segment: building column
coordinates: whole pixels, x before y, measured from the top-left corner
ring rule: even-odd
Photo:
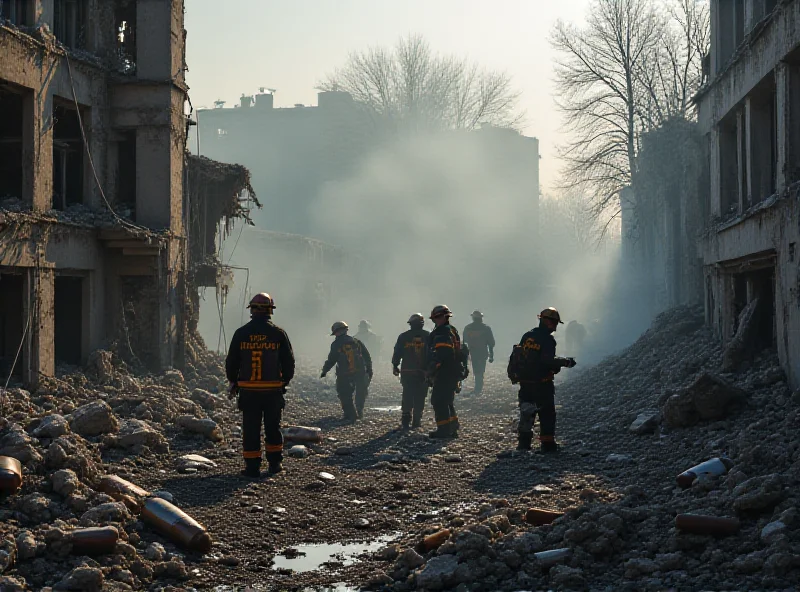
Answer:
[[[52,96],[46,89],[41,93],[28,92],[24,95],[23,103],[23,201],[32,204],[34,211],[41,212],[51,209],[53,188],[52,179],[53,174],[52,163],[53,155]]]
[[[23,308],[25,319],[25,324],[28,328],[25,340],[25,357],[26,363],[23,373],[23,381],[30,389],[38,386],[41,376],[53,376],[55,368],[54,355],[54,270],[41,268],[27,268],[24,277],[24,293]]]

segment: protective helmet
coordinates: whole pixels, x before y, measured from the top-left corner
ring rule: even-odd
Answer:
[[[334,322],[331,328],[331,335],[333,335],[338,331],[344,329],[346,330],[350,328],[349,327],[346,322],[340,321]]]
[[[267,293],[261,293],[254,295],[247,307],[254,310],[271,310],[276,308],[273,298]]]
[[[371,328],[371,325],[369,321],[365,320],[361,320],[359,324],[359,328],[367,328],[367,329]]]
[[[484,316],[482,312],[478,310],[476,310],[472,312],[471,315],[473,318],[476,317],[483,318],[483,316]]]
[[[425,321],[424,316],[420,313],[415,313],[410,316],[408,323],[410,325],[416,324],[415,323],[424,325]]]
[[[453,316],[453,314],[447,305],[436,305],[433,309],[429,318],[433,319],[440,316],[449,316],[447,317]]]
[[[538,317],[538,318],[542,319],[546,318],[547,319],[553,320],[561,324],[563,324],[560,318],[560,315],[557,309],[553,307],[549,307],[542,311]]]

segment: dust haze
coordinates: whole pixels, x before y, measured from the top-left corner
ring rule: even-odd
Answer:
[[[564,325],[556,335],[562,353],[589,364],[634,340],[651,318],[635,301],[621,301],[622,287],[632,280],[620,274],[619,233],[603,227],[603,222],[588,222],[588,228],[576,229],[561,215],[560,198],[540,199],[536,171],[536,151],[525,150],[524,142],[536,142],[513,131],[489,128],[475,131],[414,132],[383,139],[342,178],[322,184],[311,202],[309,226],[311,230],[305,249],[276,252],[276,244],[296,242],[300,237],[272,235],[266,247],[259,228],[236,229],[224,243],[223,258],[232,265],[249,268],[249,275],[238,269],[223,307],[212,290],[206,291],[200,328],[211,348],[224,343],[247,316],[244,305],[251,294],[267,290],[277,301],[276,323],[288,330],[298,356],[320,364],[330,344],[329,327],[335,320],[346,320],[354,334],[361,319],[368,319],[385,342],[381,358],[388,359],[391,347],[412,312],[421,312],[427,317],[434,304],[445,303],[455,312],[453,323],[461,332],[474,309],[480,309],[497,337],[497,359],[503,364],[511,347],[525,331],[537,324],[536,314],[548,305],[558,307],[565,322],[578,319],[588,330],[588,338],[579,351],[564,349]],[[261,197],[270,189],[256,186]]]

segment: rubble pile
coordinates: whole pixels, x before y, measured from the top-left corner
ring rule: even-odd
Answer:
[[[21,388],[8,389],[2,398],[6,417],[0,418],[0,455],[18,459],[23,465],[22,489],[0,500],[0,590],[36,590],[51,586],[58,590],[124,590],[148,588],[153,581],[176,582],[187,580],[186,550],[174,545],[152,547],[142,536],[147,529],[140,515],[144,501],[106,488],[107,474],[129,475],[129,466],[149,462],[162,466],[171,464],[169,438],[185,429],[182,425],[203,425],[203,432],[189,436],[223,440],[221,432],[209,415],[222,397],[186,382],[179,371],[169,371],[160,376],[131,376],[110,352],[94,352],[85,371],[44,380],[35,395]],[[203,386],[220,386],[219,375],[212,381],[202,380]]]
[[[319,360],[299,360],[297,376],[287,394],[283,423],[322,429],[305,440],[287,440],[284,474],[255,483],[241,477],[240,415],[226,397],[220,358],[210,353],[185,374],[172,370],[159,375],[132,376],[113,354],[97,352],[86,369],[46,381],[37,393],[10,388],[0,426],[0,454],[17,457],[24,464],[22,489],[0,501],[0,589],[207,589],[219,585],[253,585],[292,590],[344,581],[376,590],[477,592],[535,590],[791,589],[800,574],[800,520],[797,513],[800,448],[794,433],[800,416],[800,397],[791,393],[773,350],[748,354],[732,371],[723,371],[724,349],[703,325],[700,310],[685,308],[666,313],[631,347],[594,367],[561,372],[557,389],[559,455],[516,452],[516,389],[509,384],[502,362],[490,365],[482,397],[470,396],[471,378],[456,401],[462,430],[459,440],[433,441],[424,434],[434,426],[428,404],[422,430],[399,431],[400,386],[388,363],[377,364],[364,421],[343,423],[333,379],[316,379]],[[303,572],[304,544],[361,542],[371,546],[350,562],[335,554],[321,565]],[[151,522],[163,504],[169,501],[185,513],[183,542]],[[204,527],[214,542],[202,538],[203,551],[192,551],[186,543]],[[120,490],[111,484],[109,474],[139,486]],[[86,539],[104,545],[102,554],[87,548]]]
[[[463,527],[463,515],[439,525],[451,527],[452,533],[440,548],[420,554],[409,546],[378,554],[390,564],[373,578],[375,584],[391,578],[393,590],[512,590],[549,588],[563,590],[604,589],[651,590],[674,589],[788,589],[800,574],[800,522],[798,515],[800,472],[800,445],[795,438],[800,412],[798,397],[792,397],[774,351],[768,350],[730,372],[722,373],[723,349],[702,324],[701,310],[679,309],[662,315],[642,338],[625,351],[563,383],[557,393],[562,452],[554,462],[535,462],[534,469],[566,474],[583,466],[604,478],[617,494],[617,500],[583,489],[574,504],[550,524],[532,528],[525,523],[523,498],[503,500]],[[685,490],[676,484],[677,474],[715,455],[725,457],[732,469],[722,476],[703,475]],[[690,421],[665,423],[677,401],[692,407]],[[677,514],[710,516],[691,531],[676,528]],[[545,565],[537,556],[542,550],[562,553],[556,565]],[[551,480],[551,488],[571,487],[562,477]],[[716,522],[735,526],[715,529]]]

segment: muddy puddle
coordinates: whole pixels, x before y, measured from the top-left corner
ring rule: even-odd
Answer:
[[[273,569],[290,569],[299,573],[313,571],[323,568],[326,563],[335,563],[337,567],[346,567],[359,561],[362,554],[375,552],[397,538],[397,534],[384,536],[368,542],[321,544],[304,544],[292,546],[292,552],[273,556]],[[339,588],[326,589],[332,592],[340,592]],[[343,587],[342,592],[349,589]]]

